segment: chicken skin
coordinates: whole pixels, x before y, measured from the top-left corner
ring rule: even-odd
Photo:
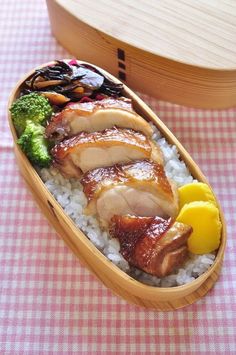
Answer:
[[[129,128],[144,133],[147,137],[151,137],[153,131],[150,125],[140,116],[132,108],[131,100],[124,98],[105,98],[105,99],[97,101],[78,103],[71,104],[53,117],[46,128],[46,136],[49,138],[53,138],[59,141],[66,137],[70,137],[76,135],[81,132],[91,132],[102,131],[115,126],[121,128]]]
[[[107,167],[119,163],[123,163],[148,158],[163,165],[163,160],[162,153],[159,147],[141,133],[130,129],[113,128],[111,129],[107,129],[101,132],[94,132],[90,133],[82,132],[74,137],[68,139],[56,144],[51,151],[54,160],[54,164],[66,177],[79,177],[82,175],[80,174],[99,167]]]
[[[163,277],[173,272],[173,270],[182,264],[185,260],[188,254],[187,244],[187,240],[192,231],[192,227],[189,226],[182,223],[175,222],[170,218],[166,220],[159,217],[120,216],[115,215],[111,220],[110,229],[111,236],[118,239],[120,243],[120,252],[127,261],[132,265],[152,275],[159,277]]]
[[[81,180],[84,192],[88,200],[88,204],[85,212],[88,214],[97,215],[103,224],[106,225],[114,215],[121,215],[132,214],[138,216],[147,216],[176,217],[178,210],[178,196],[176,187],[166,176],[162,165],[148,160],[141,160],[127,164],[123,164],[102,168],[95,169],[85,174]]]

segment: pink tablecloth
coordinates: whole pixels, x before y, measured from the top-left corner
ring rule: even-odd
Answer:
[[[0,69],[1,111],[0,168],[1,172],[0,255],[0,354],[98,354],[102,353],[131,354],[169,353],[182,354],[204,353],[221,354],[236,354],[236,281],[235,234],[236,180],[236,110],[232,108],[220,111],[198,110],[165,103],[144,97],[190,152],[209,179],[215,190],[224,209],[228,225],[228,241],[224,265],[221,276],[214,288],[205,298],[193,305],[181,310],[166,313],[146,310],[130,305],[114,295],[100,283],[85,269],[59,238],[36,206],[19,173],[12,147],[12,142],[7,123],[6,103],[11,89],[19,78],[32,67],[56,58],[68,57],[68,53],[59,46],[51,34],[45,3],[39,0],[23,1],[2,0],[0,15]]]

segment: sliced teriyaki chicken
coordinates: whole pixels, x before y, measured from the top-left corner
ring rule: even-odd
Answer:
[[[141,133],[128,129],[119,129],[114,127],[114,128],[105,130],[101,132],[96,132],[90,133],[82,132],[76,136],[59,143],[53,148],[51,152],[54,159],[54,165],[65,175],[69,177],[80,177],[81,173],[100,167],[104,167],[113,165],[117,163],[127,162],[147,158],[162,164],[163,162],[162,154],[160,148]]]
[[[187,240],[192,231],[192,227],[179,222],[175,222],[170,218],[166,220],[159,217],[147,217],[125,216],[120,216],[114,215],[111,221],[110,228],[111,236],[118,239],[120,243],[120,252],[127,261],[132,265],[148,273],[158,277],[163,277],[171,273],[175,268],[180,266],[185,260],[188,254],[187,244]]]
[[[160,164],[152,162],[148,160],[142,160],[127,164],[115,165],[110,167],[94,169],[85,174],[81,180],[84,192],[88,200],[88,204],[85,211],[87,214],[98,215],[102,223],[106,226],[114,215],[124,215],[128,214],[140,216],[148,216],[175,217],[178,212],[178,195],[176,186],[166,177],[163,166]]]
[[[75,135],[82,131],[87,132],[91,132],[102,131],[108,128],[111,128],[115,126],[121,128],[130,128],[143,133],[150,138],[153,132],[153,131],[150,125],[140,116],[132,108],[131,100],[126,98],[106,98],[102,100],[90,102],[76,103],[71,104],[59,113],[54,116],[46,128],[46,136],[49,138],[54,138],[59,141],[66,137],[70,137]]]

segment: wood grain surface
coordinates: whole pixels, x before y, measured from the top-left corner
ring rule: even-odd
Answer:
[[[63,209],[47,189],[39,176],[17,144],[17,135],[11,119],[9,108],[14,100],[18,97],[22,83],[33,73],[29,73],[17,84],[10,97],[8,105],[8,111],[9,123],[15,146],[15,152],[20,171],[37,203],[46,217],[60,236],[71,250],[81,261],[86,266],[92,271],[94,275],[116,294],[123,298],[129,302],[142,307],[165,311],[177,309],[186,306],[195,302],[204,296],[214,285],[219,275],[223,261],[226,242],[226,226],[222,210],[218,202],[222,227],[221,243],[214,263],[206,272],[191,283],[181,286],[170,288],[164,288],[148,286],[132,278],[117,267],[101,253],[75,225],[71,219],[66,215]],[[153,122],[170,144],[176,145],[182,159],[186,164],[194,177],[200,181],[209,184],[199,168],[178,140],[146,104],[131,90],[124,85],[124,96],[131,97],[136,111],[147,120]],[[105,74],[115,80],[113,76],[99,68]]]
[[[74,13],[78,15],[81,20],[105,33],[114,37],[119,40],[149,52],[185,63],[200,66],[219,69],[225,69],[236,68],[236,1],[216,0],[160,0],[156,1],[134,0],[100,0],[96,1],[90,0],[83,1],[75,0],[58,0],[58,2],[64,6],[69,5]]]
[[[190,0],[126,1],[104,0],[93,1],[63,0],[47,0],[49,15],[53,33],[60,43],[71,53],[76,57],[95,63],[104,68],[134,89],[160,99],[194,107],[211,108],[222,108],[236,105],[236,1],[224,0],[220,1]]]

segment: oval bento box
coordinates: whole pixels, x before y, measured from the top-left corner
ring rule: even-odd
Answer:
[[[73,253],[77,256],[84,265],[88,267],[97,278],[113,292],[129,302],[142,307],[164,311],[177,309],[189,305],[203,297],[214,285],[219,275],[223,260],[226,242],[226,227],[224,217],[222,211],[218,202],[222,227],[221,242],[213,265],[203,274],[193,281],[185,285],[167,288],[148,286],[132,278],[116,266],[103,255],[75,225],[71,219],[67,216],[59,204],[47,189],[40,177],[25,155],[17,144],[17,137],[15,129],[13,125],[9,111],[10,106],[19,95],[22,86],[25,81],[34,71],[34,69],[18,82],[9,99],[8,108],[9,123],[13,138],[16,158],[21,172],[35,200],[48,220]],[[134,92],[124,85],[123,96],[133,99],[132,100],[135,111],[148,121],[153,123],[170,144],[177,146],[181,159],[185,162],[194,178],[202,182],[209,184],[199,168],[178,140],[168,129],[164,124],[154,113]],[[120,81],[102,69],[97,67],[102,72],[116,82]],[[39,67],[43,67],[51,63],[47,63]]]

